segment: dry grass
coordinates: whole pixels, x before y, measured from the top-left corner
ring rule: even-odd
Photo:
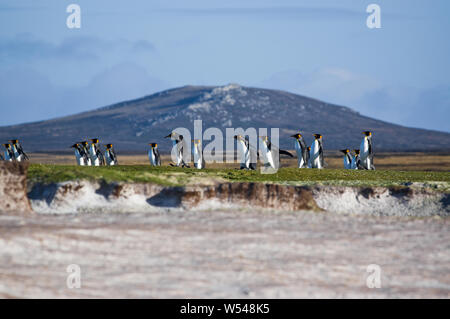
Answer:
[[[420,153],[380,153],[376,154],[374,162],[377,169],[382,170],[423,171],[450,171],[450,154],[426,153]],[[53,154],[34,153],[30,154],[31,163],[52,164],[62,164],[66,165],[75,164],[75,159],[73,155],[69,154]],[[128,154],[122,155],[118,153],[120,165],[144,165],[149,163],[148,158],[146,154],[138,155],[132,155]],[[330,152],[324,156],[329,168],[342,168],[342,157],[336,152]],[[207,168],[236,168],[240,165],[237,163],[215,163],[207,164]],[[296,158],[282,157],[282,167],[295,167],[297,162]],[[162,161],[164,166],[169,164],[171,160],[169,155],[162,155]]]

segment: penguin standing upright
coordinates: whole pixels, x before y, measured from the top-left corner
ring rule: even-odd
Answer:
[[[175,132],[173,132],[168,135],[164,137],[167,138],[171,138],[173,145],[172,152],[175,152],[176,157],[176,161],[175,165],[171,163],[170,162],[170,166],[175,166],[180,167],[178,166],[184,167],[188,167],[189,169],[189,165],[186,164],[183,157],[183,153],[185,149],[186,145],[183,135],[179,134]]]
[[[261,144],[261,153],[263,158],[264,166],[266,167],[270,167],[274,169],[276,169],[277,168],[274,160],[274,156],[273,152],[277,150],[276,149],[271,143],[268,137],[269,136],[260,136]],[[291,153],[285,150],[278,149],[278,156],[282,154],[290,156],[290,157],[294,157]],[[279,156],[278,159],[278,166],[279,164],[280,160]]]
[[[30,160],[29,159],[27,155],[23,150],[21,145],[17,139],[10,140],[11,144],[12,142],[12,150],[14,153],[15,160],[19,162],[26,160]]]
[[[92,166],[92,161],[89,150],[89,145],[87,141],[82,141],[78,144],[80,144],[80,149],[82,149],[87,156],[86,157],[86,166]]]
[[[375,168],[373,164],[373,153],[372,136],[372,132],[370,131],[363,131],[364,137],[361,143],[360,148],[360,156],[361,164],[365,169],[370,170],[375,170]]]
[[[323,152],[322,135],[320,134],[312,134],[315,138],[311,146],[310,156],[311,168],[323,169],[324,165]]]
[[[205,161],[203,155],[203,151],[202,147],[201,140],[197,139],[192,140],[193,144],[192,145],[192,150],[194,161],[194,167],[198,169],[202,169],[205,168]]]
[[[347,169],[351,169],[352,167],[352,157],[349,149],[343,149],[345,150],[340,150],[344,155],[343,161],[344,163],[344,168]]]
[[[150,163],[153,166],[161,166],[161,159],[160,154],[158,148],[158,144],[156,143],[150,143],[148,144],[152,147],[151,148],[148,152],[148,155]]]
[[[91,144],[89,150],[90,155],[94,166],[100,166],[105,164],[104,158],[98,146],[98,142],[99,142],[98,138],[92,138],[94,139],[90,139],[92,143]]]
[[[295,138],[294,145],[295,150],[297,154],[298,166],[298,168],[307,168],[308,166],[308,159],[309,155],[304,138],[303,137],[300,133],[295,134],[291,136],[291,137]]]
[[[104,157],[107,165],[111,166],[118,165],[118,160],[112,144],[106,144],[105,146],[106,148]]]
[[[359,149],[355,149],[354,151],[354,155],[352,159],[351,165],[351,169],[362,170],[366,169],[361,165],[360,155],[360,151]]]
[[[257,155],[255,151],[251,148],[248,136],[243,137],[242,135],[235,135],[234,137],[237,141],[237,146],[241,157],[240,160],[240,169],[252,170],[256,170]]]
[[[77,165],[82,166],[83,166],[87,165],[88,157],[83,148],[79,143],[76,143],[72,145],[71,148],[74,148],[75,155],[77,163]]]
[[[2,145],[5,147],[4,156],[4,160],[7,161],[14,161],[15,159],[14,153],[11,147],[11,144],[7,143]]]

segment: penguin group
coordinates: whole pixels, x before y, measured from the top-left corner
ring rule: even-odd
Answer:
[[[3,151],[4,155],[0,155],[0,160],[5,161],[11,161],[21,162],[29,159],[26,153],[24,152],[19,140],[15,139],[11,140],[9,140],[9,143],[2,144],[5,150]]]
[[[281,154],[291,157],[295,156],[289,152],[278,148],[272,144],[268,136],[259,136],[260,144],[259,153],[250,143],[248,136],[236,135],[233,137],[237,142],[238,149],[240,156],[240,169],[247,170],[256,170],[257,159],[262,158],[263,167],[275,169],[279,164]],[[112,143],[105,144],[105,151],[101,151],[98,138],[93,138],[86,141],[77,142],[71,146],[74,150],[77,166],[110,166],[119,165],[118,160]],[[294,147],[297,157],[297,168],[303,168],[324,169],[327,165],[324,160],[323,141],[323,136],[317,133],[313,135],[312,145],[308,147],[304,137],[300,132],[290,136],[294,139]],[[358,170],[375,170],[373,159],[372,131],[364,131],[359,150],[354,148],[353,152],[349,149],[342,149],[344,168]],[[173,132],[164,137],[171,139],[173,147],[172,151],[175,161],[169,164],[171,166],[191,168],[184,157],[184,152],[187,146],[183,135]],[[29,159],[18,139],[13,139],[3,145],[4,151],[0,156],[0,160],[21,162]],[[192,143],[193,160],[195,169],[202,169],[206,168],[201,140],[193,138]],[[157,143],[147,143],[150,147],[148,154],[149,161],[152,166],[161,166],[161,157]]]
[[[362,141],[360,145],[360,149],[354,149],[352,154],[350,150],[346,149],[340,150],[344,155],[344,169],[369,170],[375,170],[375,167],[373,163],[373,155],[372,132],[370,131],[361,132],[364,136]]]
[[[289,152],[273,146],[268,136],[259,136],[260,144],[260,149],[259,153],[250,143],[249,136],[235,135],[234,138],[237,142],[238,152],[240,156],[239,161],[241,170],[256,170],[257,159],[262,159],[263,167],[276,169],[280,161],[280,155],[286,155],[293,158],[295,156]],[[322,134],[313,134],[313,140],[311,146],[307,146],[304,136],[300,133],[290,136],[295,139],[294,144],[294,148],[297,155],[297,162],[298,168],[309,168],[322,169],[328,166],[324,160],[323,142],[323,138]],[[372,131],[364,131],[364,136],[359,149],[355,150],[353,155],[349,149],[341,150],[344,154],[344,169],[374,170],[373,159]],[[175,163],[170,163],[169,166],[184,167],[190,167],[186,162],[182,152],[187,148],[183,135],[172,132],[164,138],[170,138],[173,146],[172,151],[175,159]],[[201,169],[205,168],[205,163],[201,141],[195,138],[192,142],[192,150],[194,165],[195,169]],[[161,157],[159,152],[157,143],[149,143],[150,149],[148,153],[149,161],[152,166],[161,166]],[[278,154],[277,159],[274,154]]]
[[[313,142],[310,147],[306,147],[306,143],[302,134],[298,133],[290,136],[295,139],[294,148],[297,154],[298,164],[298,168],[314,168],[321,169],[327,166],[324,160],[322,139],[324,137],[320,134],[313,134],[314,138]],[[371,130],[362,132],[364,136],[359,149],[353,150],[353,155],[349,149],[339,150],[344,154],[343,161],[345,169],[375,170],[375,166],[373,164],[373,155],[372,134]]]
[[[90,139],[91,143],[84,141],[77,142],[71,146],[74,150],[77,165],[82,166],[105,166],[103,165],[111,166],[118,165],[118,160],[112,144],[105,144],[105,150],[103,154],[101,150],[98,137]]]
[[[314,168],[321,169],[327,166],[325,162],[324,163],[323,143],[322,141],[323,137],[322,135],[317,133],[313,135],[314,139],[311,146],[307,147],[307,145],[303,135],[300,133],[290,136],[295,139],[294,144],[294,148],[297,154],[297,158],[298,168]]]

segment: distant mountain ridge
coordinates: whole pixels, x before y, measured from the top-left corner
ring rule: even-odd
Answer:
[[[416,150],[450,150],[450,133],[406,127],[366,117],[347,107],[330,104],[322,101],[283,91],[257,88],[245,87],[235,84],[223,86],[187,86],[171,89],[133,100],[121,102],[116,104],[69,116],[37,122],[4,127],[0,127],[0,140],[6,141],[12,138],[19,138],[27,151],[68,150],[73,142],[95,137],[100,138],[101,143],[113,143],[117,150],[140,151],[148,150],[148,142],[157,142],[163,150],[169,150],[171,146],[170,142],[164,138],[173,128],[184,127],[193,132],[193,122],[197,119],[203,120],[203,130],[212,127],[220,128],[225,135],[225,127],[239,128],[280,128],[280,143],[283,148],[293,149],[293,139],[288,137],[298,131],[302,131],[309,145],[312,141],[312,133],[319,133],[323,135],[325,149],[358,148],[362,137],[361,131],[370,130],[374,132],[374,142],[375,150],[411,151]]]

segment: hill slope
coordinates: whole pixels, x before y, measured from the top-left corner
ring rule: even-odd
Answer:
[[[225,127],[260,128],[280,127],[281,147],[292,148],[293,141],[288,137],[301,129],[309,144],[312,140],[312,133],[321,133],[324,137],[324,145],[326,149],[354,148],[359,146],[363,130],[372,130],[374,134],[374,143],[377,150],[450,150],[450,133],[404,127],[363,116],[349,108],[330,104],[306,97],[282,91],[244,87],[233,84],[221,87],[187,86],[164,91],[135,100],[122,102],[117,104],[70,116],[37,122],[5,127],[0,127],[0,141],[18,137],[28,151],[56,150],[67,150],[76,141],[94,137],[100,138],[102,143],[114,143],[117,150],[146,150],[148,142],[158,142],[163,150],[168,150],[171,145],[168,140],[162,138],[176,127],[187,127],[193,134],[193,120],[202,118],[204,130],[210,127],[217,127],[225,131]]]

